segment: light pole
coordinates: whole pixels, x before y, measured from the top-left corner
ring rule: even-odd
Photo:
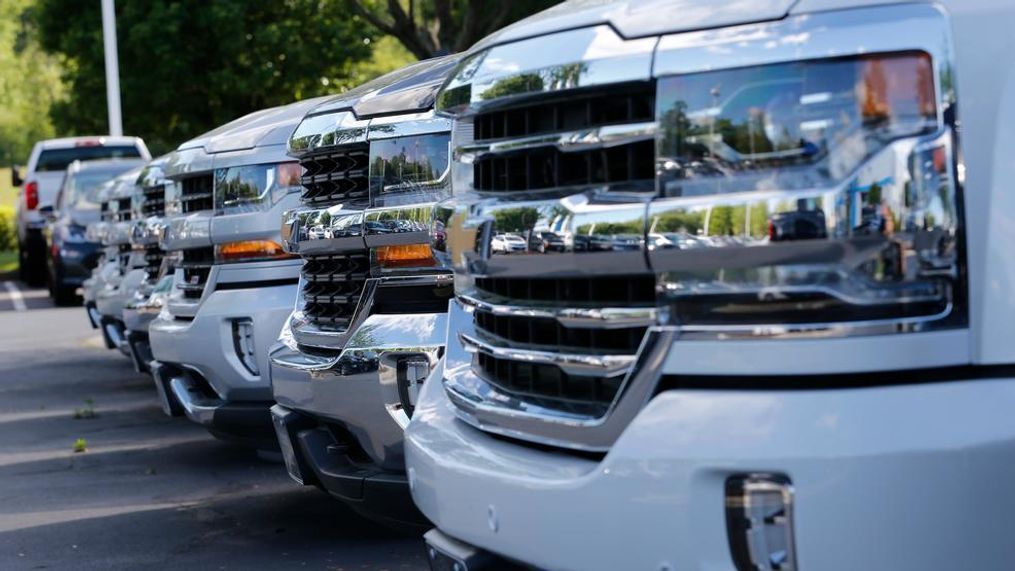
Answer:
[[[118,59],[114,5],[114,0],[101,0],[103,33],[107,95],[107,103],[109,130],[109,134],[113,136],[119,136],[123,134],[121,113]]]

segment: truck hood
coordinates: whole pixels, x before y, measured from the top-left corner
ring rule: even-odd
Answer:
[[[797,0],[626,0],[620,1],[586,0],[570,0],[508,26],[478,42],[471,51],[527,38],[571,29],[609,24],[625,39],[779,19],[786,16]]]
[[[196,138],[182,144],[177,150],[187,150],[201,148],[210,154],[252,149],[261,146],[279,145],[284,144],[299,121],[308,111],[326,101],[328,97],[319,97],[254,112],[216,128]]]
[[[459,60],[458,56],[445,56],[421,61],[380,77],[340,95],[330,98],[312,110],[311,114],[317,115],[340,110],[351,109],[357,117],[362,118],[384,114],[422,112],[432,108],[437,90],[444,81],[451,69]]]

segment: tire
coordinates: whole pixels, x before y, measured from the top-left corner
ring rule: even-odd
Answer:
[[[45,253],[44,246],[34,245],[30,240],[27,244],[23,243],[19,243],[19,278],[28,285],[38,287],[45,285],[47,272],[44,259]]]
[[[63,307],[70,306],[79,305],[81,301],[76,292],[76,287],[63,284],[63,279],[60,271],[54,271],[53,275],[49,277],[49,287],[50,295],[55,305]]]
[[[76,292],[77,287],[62,285],[54,285],[52,288],[52,293],[51,295],[55,305],[63,307],[80,305],[81,301]]]

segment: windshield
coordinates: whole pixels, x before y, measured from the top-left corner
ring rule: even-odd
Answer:
[[[97,171],[95,172],[81,172],[68,176],[62,189],[61,208],[65,209],[88,210],[98,209],[99,205],[95,196],[95,191],[103,184],[123,171]]]
[[[71,148],[45,150],[41,152],[35,170],[37,172],[62,171],[66,170],[69,164],[77,159],[83,161],[114,158],[133,158],[141,156],[139,149],[135,146],[84,146]]]

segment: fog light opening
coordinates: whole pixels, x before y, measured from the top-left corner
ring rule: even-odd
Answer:
[[[399,360],[397,367],[398,390],[401,403],[406,415],[411,418],[414,408],[418,401],[419,394],[423,384],[430,373],[430,361],[426,356],[418,355]]]
[[[238,358],[245,368],[254,376],[259,376],[259,370],[256,363],[254,339],[253,324],[251,319],[240,319],[232,321],[232,329],[234,350]]]
[[[792,571],[797,569],[794,539],[793,512],[793,489],[789,478],[783,475],[763,474],[752,474],[732,477],[727,480],[725,488],[725,505],[728,536],[732,558],[738,571]]]

